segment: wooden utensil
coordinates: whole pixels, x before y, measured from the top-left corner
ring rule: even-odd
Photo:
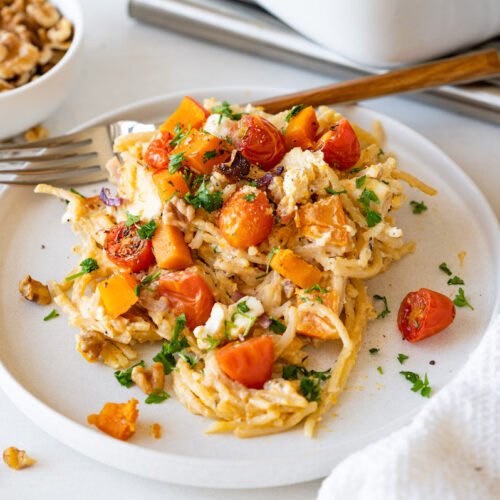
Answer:
[[[253,102],[253,106],[262,106],[266,112],[275,113],[299,104],[317,106],[321,104],[333,104],[346,103],[405,92],[427,89],[443,85],[482,79],[500,74],[500,59],[498,51],[493,49],[459,56],[401,69],[385,73],[337,83],[321,87]]]

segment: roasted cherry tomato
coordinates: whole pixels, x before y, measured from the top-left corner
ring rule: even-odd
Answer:
[[[205,324],[209,317],[214,303],[214,297],[209,287],[201,275],[193,269],[179,272],[163,272],[159,281],[159,293],[166,298],[175,315],[177,316],[183,313],[186,315],[187,326],[192,330],[196,327]]]
[[[324,159],[330,166],[339,170],[346,170],[354,166],[359,159],[361,150],[360,144],[355,132],[349,122],[344,117],[337,122],[326,132],[318,139],[315,149],[323,151]]]
[[[259,165],[263,170],[269,170],[278,164],[282,159],[286,152],[286,147],[285,140],[282,133],[273,125],[268,121],[258,116],[253,116],[245,115],[238,123],[238,128],[233,141],[237,148],[241,151],[242,155],[252,163]]]
[[[105,250],[109,259],[118,266],[125,269],[129,269],[134,272],[142,271],[148,268],[155,260],[152,249],[152,244],[150,240],[140,238],[137,233],[137,227],[135,224],[131,226],[127,227],[123,221],[110,229],[107,234],[104,244]]]
[[[411,342],[419,341],[436,334],[442,331],[452,323],[455,317],[455,307],[452,301],[446,296],[440,293],[424,288],[422,288],[416,292],[411,292],[406,295],[401,304],[398,314],[398,327],[405,339]]]
[[[249,388],[259,389],[263,387],[264,383],[270,379],[272,374],[274,359],[274,345],[270,336],[265,335],[253,338],[243,342],[233,342],[221,348],[216,354],[216,359],[220,369],[230,378],[244,385]]]
[[[265,193],[258,189],[249,186],[245,186],[233,194],[225,203],[222,208],[219,217],[219,228],[228,243],[237,248],[247,248],[251,246],[257,245],[266,239],[272,231],[273,223],[273,210]]]
[[[169,144],[172,139],[171,133],[164,132],[157,138],[152,140],[145,152],[144,158],[147,165],[155,169],[160,169],[168,167],[169,161],[168,157],[172,149]]]

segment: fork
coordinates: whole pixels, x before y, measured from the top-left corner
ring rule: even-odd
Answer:
[[[113,143],[115,138],[125,134],[152,131],[156,130],[156,125],[130,121],[119,121],[114,123],[90,128],[79,132],[29,143],[0,146],[0,176],[8,176],[5,180],[0,177],[0,184],[23,185],[31,185],[42,183],[61,185],[78,185],[101,181],[107,178],[104,166],[113,154]],[[287,95],[251,103],[255,106],[260,106],[266,111],[274,113],[299,104],[313,105],[345,103],[404,92],[420,90],[447,84],[481,79],[500,75],[500,61],[499,54],[495,49],[491,49],[388,72]],[[14,168],[3,169],[2,164],[19,164]]]

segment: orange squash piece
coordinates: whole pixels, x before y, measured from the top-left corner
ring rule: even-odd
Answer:
[[[135,293],[134,289],[138,282],[132,273],[125,271],[115,275],[99,283],[97,287],[102,301],[111,318],[115,318],[125,313],[137,302],[138,298]]]
[[[349,234],[345,227],[347,223],[340,196],[333,195],[319,201],[303,205],[298,211],[297,223],[300,235],[315,239],[319,239],[324,237],[325,232],[330,232],[330,242],[338,246],[344,246],[348,244],[349,240]]]
[[[155,185],[157,187],[160,199],[164,201],[168,200],[177,192],[180,198],[189,192],[189,188],[180,170],[172,174],[165,168],[154,173],[152,177]]]
[[[183,97],[183,99],[178,109],[161,125],[160,130],[162,132],[168,132],[174,135],[176,126],[178,123],[183,130],[187,130],[190,125],[192,129],[198,129],[203,125],[210,114],[206,109],[189,96]]]
[[[296,255],[292,250],[284,249],[285,250],[280,250],[274,254],[270,262],[270,267],[275,270],[284,277],[291,280],[293,283],[301,288],[308,288],[315,284],[319,283],[322,274],[321,271]]]
[[[297,331],[299,334],[324,340],[338,339],[339,335],[335,327],[327,318],[315,313],[301,309],[301,304],[305,303],[303,299],[311,301],[316,301],[327,307],[331,308],[333,312],[338,313],[338,295],[336,291],[331,291],[327,293],[323,293],[318,291],[312,291],[308,294],[302,290],[297,293],[298,305],[298,318]]]
[[[284,135],[286,145],[288,150],[292,149],[295,147],[300,147],[303,149],[310,149],[315,147],[315,137],[319,126],[314,108],[312,106],[308,106],[300,111],[297,115],[293,116],[290,120]]]
[[[160,223],[152,239],[152,246],[154,255],[160,268],[174,270],[182,270],[194,264],[190,249],[186,243],[182,231],[177,227]]]
[[[138,417],[139,412],[136,407],[138,403],[137,399],[132,399],[125,403],[106,403],[99,414],[93,414],[88,416],[87,420],[90,425],[94,425],[103,432],[113,437],[124,441],[129,439],[135,432],[136,427],[135,423]]]
[[[199,174],[210,174],[215,166],[229,160],[231,155],[231,145],[226,141],[211,134],[192,129],[190,133],[171,153],[176,154],[184,153],[184,160],[183,164]]]

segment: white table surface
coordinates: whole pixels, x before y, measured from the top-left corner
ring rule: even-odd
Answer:
[[[264,85],[303,88],[322,85],[330,81],[326,77],[195,40],[138,23],[127,17],[125,0],[83,0],[86,29],[83,70],[78,83],[63,106],[45,124],[54,136],[99,114],[141,99],[184,89],[222,85]],[[229,490],[211,490],[171,485],[141,478],[104,466],[73,451],[46,434],[17,410],[0,390],[0,451],[12,445],[26,450],[39,461],[35,466],[19,472],[13,471],[0,464],[0,498],[10,499],[77,499],[144,498],[243,500],[248,499],[314,499],[321,481],[279,488],[241,491]],[[485,194],[498,217],[500,213],[500,198],[497,187],[500,182],[500,127],[470,119],[401,98],[386,98],[369,102],[370,106],[391,116],[410,126],[434,142],[462,167]]]

